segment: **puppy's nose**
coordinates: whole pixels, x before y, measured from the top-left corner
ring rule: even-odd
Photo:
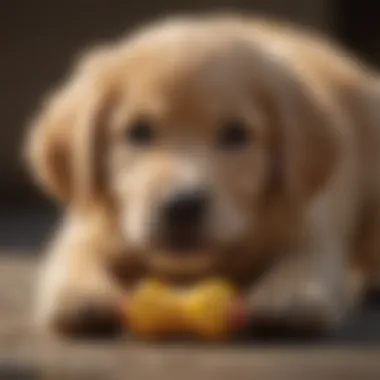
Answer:
[[[193,191],[191,192],[185,192],[177,193],[168,200],[164,207],[164,214],[165,224],[170,228],[178,228],[194,226],[202,221],[208,204],[208,197],[206,193],[201,191]]]

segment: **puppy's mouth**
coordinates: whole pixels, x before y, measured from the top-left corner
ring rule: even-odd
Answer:
[[[171,256],[182,257],[186,257],[194,254],[194,252],[202,250],[207,248],[206,240],[199,229],[197,227],[193,227],[187,226],[187,228],[178,227],[170,230],[162,234],[159,240],[159,248],[166,253]]]
[[[161,244],[149,254],[148,265],[150,265],[152,270],[157,272],[162,276],[168,276],[168,279],[177,281],[179,279],[183,280],[186,279],[191,280],[205,275],[214,270],[217,265],[218,256],[216,250],[212,249],[211,245],[199,235],[199,232],[188,230],[169,234],[166,238],[161,240]]]

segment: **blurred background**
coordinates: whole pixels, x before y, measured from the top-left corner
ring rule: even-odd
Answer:
[[[27,120],[33,113],[40,102],[43,94],[65,75],[74,59],[87,46],[118,37],[141,23],[166,14],[190,11],[219,9],[245,11],[275,16],[318,29],[335,38],[369,63],[376,66],[380,64],[380,2],[365,0],[144,0],[1,0],[0,5],[0,232],[0,362],[3,353],[2,347],[9,351],[13,347],[19,347],[19,336],[24,336],[17,327],[11,339],[12,330],[9,323],[21,320],[26,316],[30,297],[26,289],[30,289],[34,276],[36,252],[40,252],[40,246],[56,222],[56,212],[33,185],[24,171],[20,151]],[[380,310],[366,309],[340,336],[340,342],[380,343]]]
[[[38,105],[43,94],[66,73],[73,59],[87,46],[119,36],[134,27],[148,20],[170,13],[223,8],[262,13],[284,18],[319,29],[337,38],[351,50],[360,54],[363,58],[374,64],[380,63],[380,3],[373,0],[261,0],[153,0],[147,1],[107,0],[68,0],[64,1],[34,0],[2,0],[0,7],[0,108],[1,116],[0,139],[0,200],[9,206],[27,203],[32,204],[41,200],[24,172],[20,156],[20,145],[27,120]]]

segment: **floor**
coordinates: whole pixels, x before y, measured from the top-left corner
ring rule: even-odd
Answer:
[[[334,379],[380,379],[380,302],[374,299],[355,315],[335,336],[328,339],[300,342],[280,340],[262,341],[249,340],[222,347],[178,344],[164,345],[145,344],[123,340],[105,343],[81,343],[59,342],[51,339],[38,337],[30,326],[30,315],[35,274],[41,249],[50,231],[54,229],[57,217],[53,213],[35,209],[21,210],[0,210],[0,379],[37,379],[41,378],[58,379],[126,379],[137,380],[150,378],[181,379],[254,379],[321,379],[325,380]]]

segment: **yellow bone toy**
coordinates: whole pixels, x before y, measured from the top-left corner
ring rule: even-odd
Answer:
[[[236,292],[229,284],[222,280],[214,279],[202,283],[188,290],[175,290],[157,281],[145,281],[138,286],[130,300],[126,312],[126,318],[131,332],[136,336],[150,339],[167,337],[179,335],[191,335],[201,339],[210,340],[226,339],[244,322],[244,310],[239,307],[238,298]]]

